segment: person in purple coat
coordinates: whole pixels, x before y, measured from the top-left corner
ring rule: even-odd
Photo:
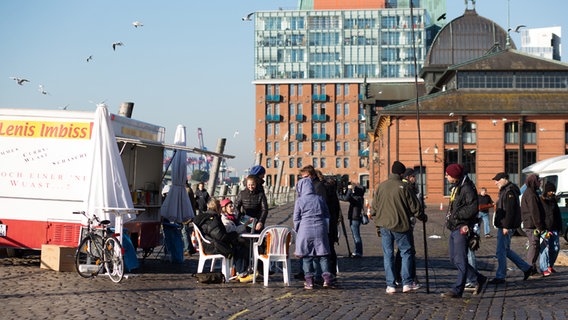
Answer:
[[[315,272],[314,263],[320,267],[324,281],[324,288],[332,287],[333,277],[329,270],[328,256],[330,253],[330,247],[328,233],[330,215],[326,204],[322,197],[316,194],[314,186],[310,178],[302,178],[296,186],[297,196],[295,204],[293,217],[294,225],[294,229],[297,233],[295,251],[295,256],[302,259],[302,263],[305,281],[304,286],[305,289],[313,289],[314,277]]]

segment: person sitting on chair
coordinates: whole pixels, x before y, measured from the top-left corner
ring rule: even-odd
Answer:
[[[253,282],[253,275],[248,273],[249,261],[249,244],[247,240],[239,237],[234,248],[234,254],[235,260],[234,262],[237,275],[237,281],[242,283],[247,282]],[[246,226],[239,221],[238,216],[233,203],[230,199],[226,198],[221,201],[221,218],[226,230],[228,233],[235,232],[239,234],[247,232]]]
[[[204,248],[201,249],[208,254],[221,254],[228,258],[232,258],[234,254],[234,248],[239,235],[236,231],[228,232],[227,231],[222,221],[220,213],[220,202],[216,199],[211,199],[207,205],[207,211],[197,215],[194,219],[194,225],[198,227],[205,239],[211,241],[211,244],[203,243]]]

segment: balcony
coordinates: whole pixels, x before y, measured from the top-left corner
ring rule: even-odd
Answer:
[[[327,102],[328,100],[328,96],[325,94],[313,94],[312,97],[313,102]]]
[[[363,150],[359,150],[358,153],[359,157],[368,157],[369,155],[369,150],[367,149]]]
[[[363,141],[367,139],[367,135],[365,133],[362,133],[358,134],[358,140],[363,140]]]
[[[327,115],[325,114],[316,114],[312,115],[312,120],[315,122],[326,122],[327,120]]]
[[[329,139],[327,134],[312,134],[312,140],[315,141],[327,141]]]
[[[306,137],[305,134],[297,133],[299,134],[294,135],[296,136],[296,140],[299,141],[305,141]]]
[[[276,95],[267,95],[266,98],[266,102],[281,102],[282,100],[282,95],[274,94]]]
[[[277,114],[267,114],[266,117],[266,121],[269,122],[279,122],[283,121],[283,117],[281,115]]]
[[[305,116],[302,114],[297,114],[296,117],[296,121],[300,122],[304,122],[305,120]]]

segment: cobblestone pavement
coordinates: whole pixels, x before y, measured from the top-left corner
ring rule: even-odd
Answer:
[[[92,279],[83,279],[73,272],[57,272],[40,269],[38,255],[19,258],[0,258],[0,319],[256,319],[506,319],[568,319],[568,312],[564,300],[568,292],[568,268],[559,266],[556,274],[546,278],[523,280],[521,270],[510,268],[506,284],[486,286],[482,294],[475,296],[466,291],[462,299],[443,299],[439,296],[455,280],[456,271],[447,258],[447,233],[443,227],[443,212],[437,209],[428,209],[430,220],[426,226],[428,249],[428,282],[426,279],[422,224],[415,230],[418,264],[418,275],[424,287],[413,293],[386,295],[380,242],[372,222],[361,229],[364,242],[364,257],[360,259],[349,258],[343,234],[337,247],[339,258],[339,288],[304,290],[302,281],[293,279],[289,288],[283,285],[281,273],[272,274],[268,288],[261,283],[198,284],[191,275],[197,268],[197,256],[190,257],[182,264],[173,264],[158,256],[149,257],[135,273],[131,274],[118,285],[103,276]],[[496,263],[494,256],[496,238],[482,239],[481,249],[477,253],[478,266],[482,273],[491,278],[495,275]],[[272,209],[267,224],[292,224],[293,203]],[[513,237],[512,247],[524,257],[526,237]],[[292,273],[299,272],[299,266],[294,259]],[[353,249],[353,243],[347,226],[349,244]],[[347,208],[342,204],[345,218]],[[561,245],[566,246],[563,239]]]

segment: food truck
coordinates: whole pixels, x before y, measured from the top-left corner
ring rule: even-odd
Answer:
[[[72,214],[84,207],[85,195],[89,192],[91,145],[95,112],[85,111],[24,109],[0,109],[0,247],[28,249],[40,249],[45,244],[76,246],[81,236],[81,215]],[[128,231],[135,246],[148,250],[159,244],[161,195],[159,191],[162,185],[165,149],[182,149],[186,151],[219,155],[214,153],[197,149],[165,144],[165,127],[138,121],[122,115],[110,114],[109,124],[114,132],[128,186],[123,186],[132,196],[133,203],[139,212],[134,219],[124,224]]]

